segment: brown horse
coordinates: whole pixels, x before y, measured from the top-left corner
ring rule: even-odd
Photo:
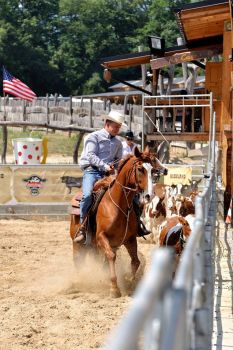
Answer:
[[[116,251],[121,245],[125,246],[131,258],[132,277],[134,278],[140,264],[137,252],[137,243],[138,221],[135,213],[133,209],[133,201],[135,194],[143,190],[152,193],[152,179],[151,172],[152,168],[149,150],[148,148],[142,153],[136,148],[134,156],[130,155],[121,161],[119,165],[117,177],[105,193],[98,207],[96,215],[96,233],[93,237],[92,246],[103,252],[109,263],[111,284],[110,293],[112,297],[119,297],[121,294],[117,284],[117,279],[115,267]],[[78,226],[78,221],[76,217],[71,218],[71,229],[69,230],[73,239]],[[75,254],[82,245],[78,244],[74,244]]]

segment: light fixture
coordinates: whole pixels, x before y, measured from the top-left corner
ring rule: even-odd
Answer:
[[[148,36],[148,44],[150,48],[151,54],[155,55],[161,57],[159,56],[164,56],[165,48],[165,39],[161,38],[162,37],[152,36]]]
[[[108,83],[110,83],[112,78],[112,75],[110,70],[106,68],[105,67],[103,75],[103,79]]]

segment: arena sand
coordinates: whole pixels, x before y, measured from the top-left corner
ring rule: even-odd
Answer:
[[[109,288],[108,271],[103,269],[103,264],[91,257],[76,271],[73,265],[71,241],[69,235],[69,221],[0,220],[0,247],[1,251],[0,262],[1,266],[0,283],[0,350],[38,349],[55,350],[76,349],[80,350],[99,349],[103,347],[111,331],[131,304],[133,288],[124,278],[130,271],[130,260],[124,247],[119,250],[117,267],[122,294],[122,298],[114,299],[109,298]],[[149,264],[154,246],[150,244],[145,244],[141,241],[139,245],[139,254],[142,265],[138,280]]]

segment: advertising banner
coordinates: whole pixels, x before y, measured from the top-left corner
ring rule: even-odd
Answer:
[[[168,170],[168,175],[164,176],[163,184],[171,186],[172,185],[182,184],[185,185],[189,185],[192,179],[192,169],[191,167],[187,167],[183,168],[178,166],[176,167],[169,167]]]
[[[82,172],[79,167],[74,165],[70,166],[55,165],[57,166],[40,165],[42,166],[24,166],[20,167],[16,166],[8,166],[10,167],[2,166],[0,168],[0,204],[6,204],[10,202],[19,203],[30,203],[65,202],[69,202],[74,195],[80,193],[82,182]]]

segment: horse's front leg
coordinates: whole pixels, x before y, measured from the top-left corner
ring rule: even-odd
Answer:
[[[105,235],[104,232],[102,232],[98,234],[97,239],[97,245],[104,253],[109,263],[110,271],[110,277],[111,283],[110,292],[110,296],[116,298],[121,296],[121,293],[118,287],[117,282],[117,278],[115,266],[116,254],[111,247],[108,240]]]
[[[133,280],[135,279],[136,273],[140,265],[140,261],[138,257],[137,250],[137,242],[136,237],[131,237],[128,241],[124,243],[125,246],[129,254],[131,259],[131,263],[132,275]]]

